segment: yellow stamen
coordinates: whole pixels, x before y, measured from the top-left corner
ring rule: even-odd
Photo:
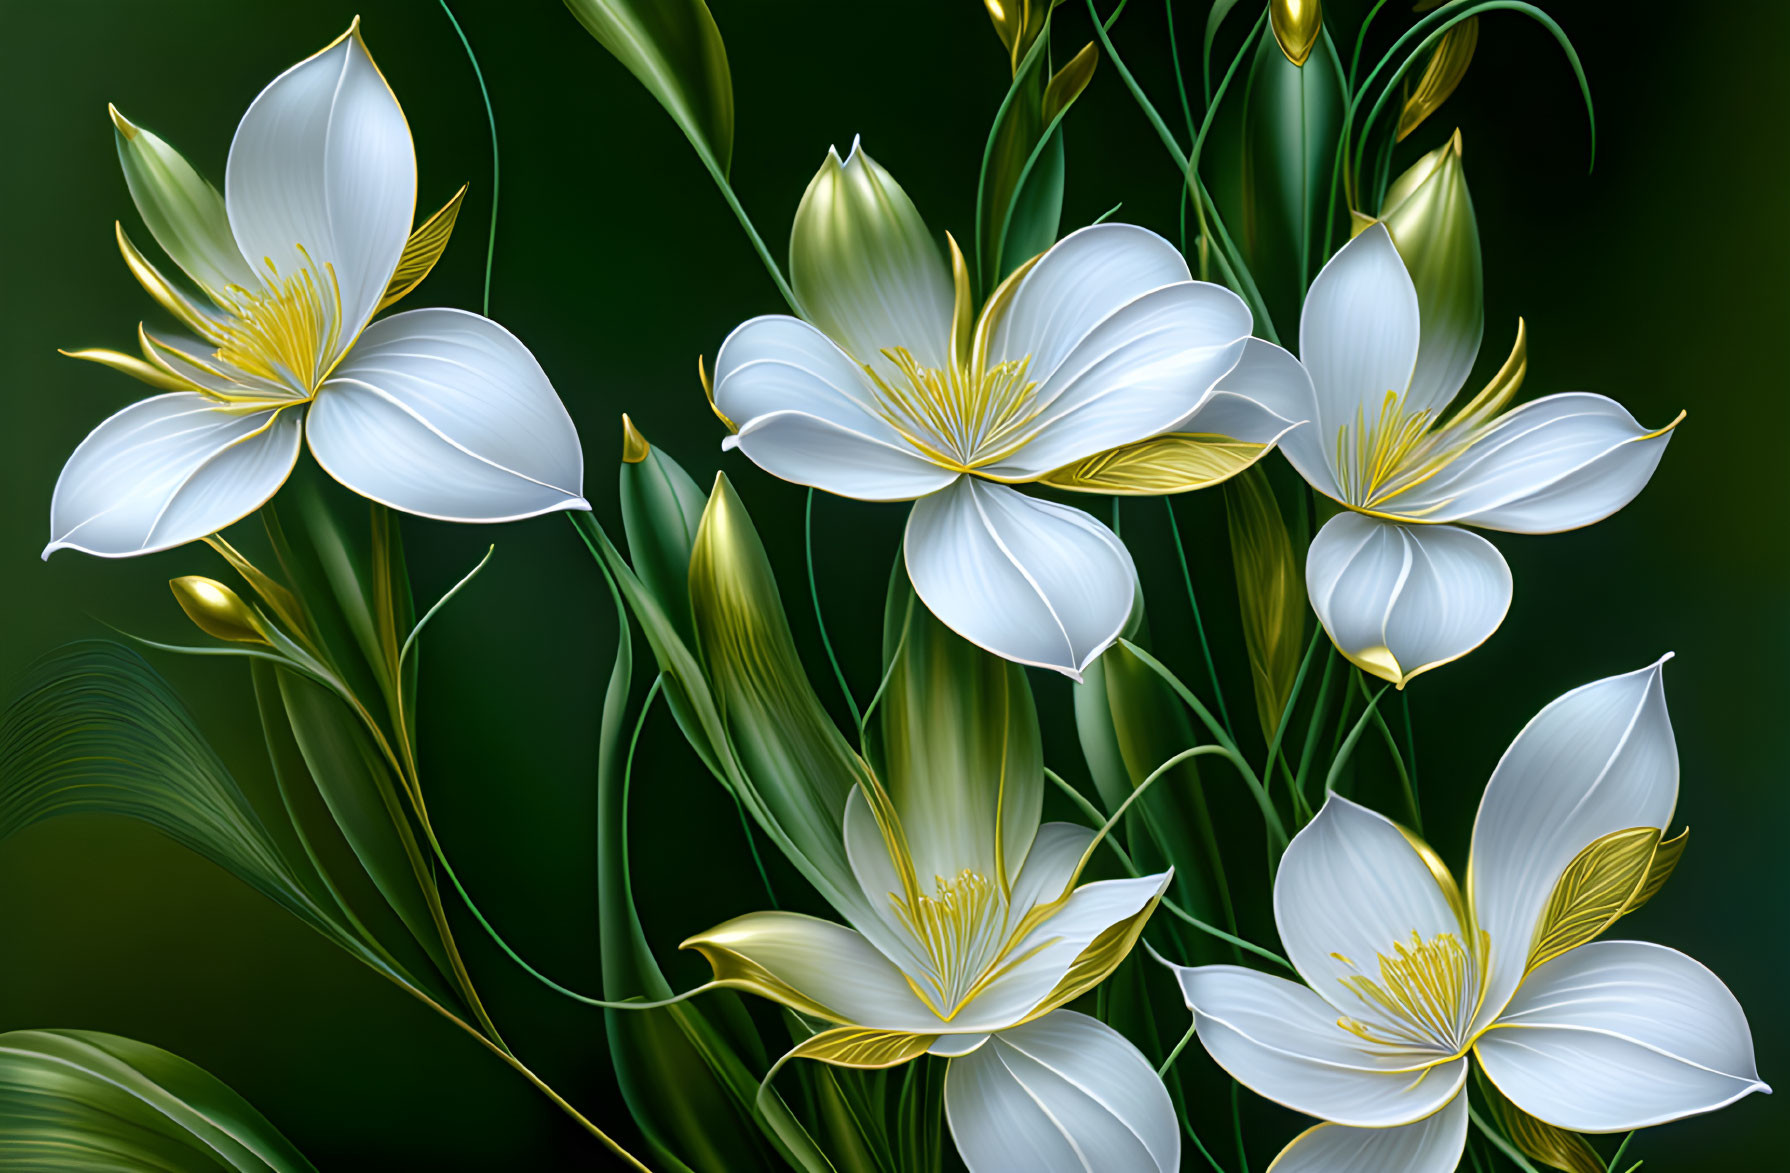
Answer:
[[[1441,933],[1427,940],[1414,931],[1408,944],[1395,942],[1393,955],[1378,954],[1378,981],[1360,972],[1337,980],[1378,1012],[1374,1021],[1340,1017],[1337,1025],[1369,1043],[1386,1046],[1432,1048],[1456,1054],[1467,1045],[1466,1033],[1477,1005],[1481,971],[1478,957],[1483,956],[1487,940],[1482,932],[1477,955],[1454,933]],[[1331,956],[1353,968],[1359,968],[1338,953]]]
[[[953,878],[935,877],[934,895],[916,893],[910,900],[890,893],[891,904],[897,918],[924,951],[926,985],[930,986],[929,1004],[946,1020],[978,987],[1006,924],[1004,902],[997,884],[979,873],[966,868]]]
[[[966,473],[1007,456],[1041,409],[1036,400],[1037,384],[1027,380],[1030,356],[979,369],[969,364],[954,362],[943,370],[921,366],[908,349],[897,347],[881,352],[900,375],[889,379],[867,365],[881,414],[908,441],[938,463]]]
[[[282,277],[271,258],[265,258],[264,289],[252,291],[235,284],[223,291],[220,301],[226,312],[220,323],[222,338],[216,354],[219,361],[241,372],[291,386],[305,396],[313,395],[338,354],[343,315],[340,289],[332,264],[318,265],[301,245],[297,247],[305,265]]]

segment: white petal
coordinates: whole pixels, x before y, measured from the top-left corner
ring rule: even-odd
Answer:
[[[1315,818],[1296,835],[1286,851],[1275,880],[1274,905],[1277,926],[1290,960],[1316,993],[1344,1014],[1370,1023],[1384,1020],[1379,1008],[1344,985],[1344,980],[1362,974],[1379,981],[1379,956],[1394,957],[1396,946],[1411,946],[1414,934],[1426,942],[1446,933],[1467,946],[1463,925],[1433,872],[1403,831],[1386,817],[1333,793]],[[1457,1031],[1465,1031],[1473,1009],[1471,982],[1455,1015]]]
[[[1040,825],[1013,886],[1011,902],[1015,909],[1026,909],[1059,899],[1074,878],[1081,859],[1096,833],[1092,828],[1064,822],[1050,822]]]
[[[1036,390],[1039,415],[1014,442],[1019,449],[985,470],[993,477],[1019,477],[1040,474],[1106,450],[1160,433],[1196,409],[1216,382],[1240,360],[1251,326],[1251,314],[1239,297],[1218,285],[1186,281],[1147,293],[1113,311],[1081,338]]]
[[[1239,362],[1217,385],[1217,394],[1231,393],[1255,402],[1274,415],[1301,426],[1280,438],[1279,447],[1303,478],[1321,493],[1340,498],[1329,455],[1335,445],[1335,434],[1322,432],[1316,396],[1311,379],[1303,365],[1283,348],[1251,337]],[[1174,430],[1197,430],[1187,425]]]
[[[1645,487],[1669,442],[1671,430],[1648,432],[1622,406],[1605,397],[1581,392],[1551,396],[1522,405],[1498,418],[1437,476],[1386,504],[1385,509],[1437,521],[1459,521],[1487,528],[1528,533],[1558,532],[1595,523],[1625,506]]]
[[[581,496],[582,456],[574,425],[549,381],[527,348],[504,328],[480,315],[452,309],[422,309],[394,315],[373,324],[323,387],[311,409],[308,442],[318,462],[338,480],[358,493],[403,511],[444,520],[490,522],[512,520],[556,510],[589,508]]]
[[[1003,318],[996,327],[990,351],[995,362],[1030,357],[1029,377],[1043,383],[1088,334],[1111,314],[1150,291],[1192,279],[1185,260],[1173,245],[1148,229],[1126,224],[1102,224],[1079,229],[1054,245],[1022,279]]]
[[[1418,1122],[1391,1128],[1363,1128],[1321,1123],[1298,1136],[1271,1162],[1268,1173],[1454,1173],[1463,1153],[1469,1117],[1467,1095],[1456,1095],[1440,1110]]]
[[[1401,687],[1419,673],[1461,657],[1487,639],[1502,622],[1512,599],[1512,582],[1508,566],[1495,547],[1479,535],[1451,526],[1400,525],[1345,511],[1328,521],[1313,541],[1307,555],[1306,578],[1311,605],[1338,649],[1356,664]]]
[[[892,444],[803,411],[782,411],[756,417],[743,425],[737,435],[724,442],[724,447],[736,447],[761,468],[783,479],[845,497],[869,501],[908,501],[940,491],[961,476],[928,460],[907,444]]]
[[[1702,965],[1675,950],[1643,942],[1611,941],[1583,945],[1541,965],[1528,977],[1495,1026],[1480,1039],[1476,1048],[1487,1076],[1521,1109],[1553,1125],[1579,1132],[1613,1132],[1645,1127],[1720,1108],[1754,1091],[1771,1091],[1758,1078],[1751,1035],[1744,1012],[1726,986]]]
[[[1009,660],[1055,669],[1079,681],[1081,670],[1122,632],[1133,603],[1136,575],[1131,557],[1117,536],[1084,511],[1024,496],[1007,487],[964,477],[947,489],[918,501],[910,517],[905,538],[906,563],[916,592],[939,619],[969,641]]]
[[[243,414],[219,410],[218,402],[196,393],[178,391],[134,403],[105,420],[86,437],[67,461],[57,482],[51,508],[52,540],[43,555],[65,547],[111,558],[146,553],[189,543],[222,529],[260,507],[282,484],[298,458],[303,412],[291,409]]]
[[[1436,1064],[1434,1056],[1419,1056],[1371,1046],[1338,1026],[1336,1008],[1299,983],[1236,966],[1181,967],[1170,964],[1179,980],[1203,1046],[1226,1072],[1261,1096],[1310,1115],[1376,1129],[1393,1127],[1430,1115],[1457,1093],[1466,1074],[1465,1059]]]
[[[912,977],[923,980],[928,967],[928,959],[909,926],[903,923],[893,904],[895,898],[906,896],[901,870],[894,860],[861,786],[855,786],[847,801],[843,829],[847,858],[864,899],[866,909],[846,915],[848,920],[885,955]]]
[[[843,1023],[877,1029],[933,1033],[941,1023],[914,994],[902,971],[859,933],[842,925],[796,912],[755,912],[727,922],[685,942],[682,947],[696,949],[710,960],[720,978],[743,972],[747,986],[760,995],[786,1002],[777,987],[787,987]]]
[[[907,441],[876,408],[876,399],[863,367],[817,328],[798,319],[782,315],[769,315],[751,319],[737,327],[724,342],[715,362],[714,404],[725,417],[742,427],[761,415],[782,411],[801,411],[880,441],[906,446]]]
[[[1309,428],[1305,422],[1285,419],[1248,396],[1215,389],[1196,410],[1168,429],[1169,432],[1216,435],[1250,443],[1269,445],[1277,443],[1292,430]]]
[[[409,130],[399,104],[362,43],[357,22],[347,34],[322,51],[287,70],[266,87],[246,111],[233,140],[227,166],[225,199],[235,239],[251,269],[265,277],[267,259],[283,277],[309,267],[304,254],[320,269],[331,266],[341,294],[343,348],[370,319],[397,264],[409,234],[415,210],[416,164]]]
[[[1343,247],[1325,266],[1308,291],[1301,317],[1300,356],[1313,384],[1319,409],[1318,434],[1329,456],[1339,428],[1354,425],[1358,409],[1373,419],[1388,392],[1407,394],[1417,357],[1420,332],[1418,303],[1412,281],[1384,226],[1376,223]],[[1407,399],[1406,412],[1444,406],[1438,403],[1418,403]]]
[[[1112,1028],[1083,1014],[1060,1010],[1034,1022],[997,1035],[968,1056],[952,1060],[946,1073],[944,1101],[952,1136],[970,1173],[1025,1170],[1029,1173],[1169,1173],[1180,1168],[1180,1141],[1173,1105],[1164,1086],[1142,1054]]]
[[[791,234],[790,280],[807,316],[861,362],[883,365],[882,349],[905,347],[923,367],[939,369],[947,363],[954,300],[952,278],[939,249],[914,205],[892,176],[854,143],[844,163],[833,149],[803,195]]]
[[[1166,888],[1172,873],[1089,883],[1076,888],[1063,907],[1014,944],[1005,956],[1012,967],[989,983],[953,1018],[951,1025],[956,1030],[993,1031],[1005,1029],[1038,1009],[1066,975],[1072,965],[1102,932],[1143,912]],[[1030,910],[1014,906],[1013,916],[1018,919]]]
[[[1479,927],[1491,935],[1492,969],[1480,1022],[1491,1021],[1522,979],[1538,916],[1564,869],[1581,850],[1607,833],[1635,827],[1667,827],[1678,791],[1679,765],[1663,690],[1663,659],[1650,667],[1583,686],[1551,702],[1525,726],[1504,754],[1487,785],[1475,823],[1470,868],[1470,895]]]

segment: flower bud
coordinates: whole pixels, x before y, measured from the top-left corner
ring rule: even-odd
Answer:
[[[260,619],[252,609],[227,586],[207,577],[193,575],[172,579],[169,584],[179,605],[191,620],[206,634],[226,641],[252,643],[268,643],[266,632]]]
[[[1429,385],[1433,379],[1457,390],[1470,372],[1483,335],[1483,273],[1481,249],[1474,212],[1462,165],[1462,142],[1458,129],[1449,142],[1422,157],[1389,186],[1379,215],[1412,277],[1419,304],[1421,335],[1415,385]]]
[[[1304,66],[1322,30],[1322,13],[1321,0],[1272,0],[1270,7],[1270,21],[1275,38],[1286,59],[1296,66]]]

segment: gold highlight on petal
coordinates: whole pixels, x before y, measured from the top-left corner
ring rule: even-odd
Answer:
[[[1321,0],[1272,0],[1270,7],[1271,26],[1278,45],[1287,59],[1295,66],[1303,66],[1309,57],[1322,28],[1322,11]]]
[[[227,586],[204,576],[191,575],[171,579],[169,585],[178,603],[190,619],[204,632],[216,638],[232,642],[267,643],[266,633],[259,618],[249,606]]]
[[[1416,86],[1411,90],[1401,111],[1395,141],[1402,141],[1442,105],[1463,80],[1474,54],[1478,33],[1477,16],[1469,18],[1450,28],[1430,58]]]

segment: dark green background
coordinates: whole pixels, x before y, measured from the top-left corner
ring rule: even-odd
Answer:
[[[1529,394],[1579,388],[1613,394],[1649,425],[1690,410],[1648,491],[1615,519],[1571,536],[1498,538],[1518,583],[1510,618],[1485,648],[1412,688],[1429,833],[1458,866],[1484,778],[1521,723],[1562,690],[1677,650],[1667,683],[1685,773],[1679,818],[1695,829],[1684,867],[1630,931],[1683,948],[1722,975],[1750,1012],[1764,1078],[1788,1080],[1785,998],[1786,644],[1784,237],[1787,7],[1774,3],[1649,6],[1559,0],[1548,6],[1578,42],[1601,110],[1597,171],[1586,177],[1586,125],[1566,68],[1544,33],[1509,12],[1487,17],[1466,87],[1412,142],[1426,150],[1459,123],[1487,254],[1488,348],[1502,355],[1519,312],[1531,331]],[[593,1144],[484,1051],[220,872],[134,824],[86,818],[41,827],[0,846],[0,1027],[85,1027],[136,1036],[196,1060],[245,1094],[323,1168],[540,1168],[603,1165]],[[0,682],[61,642],[118,627],[170,640],[192,637],[163,584],[172,575],[222,570],[202,546],[116,563],[67,552],[40,564],[55,473],[88,428],[144,389],[116,374],[57,357],[56,346],[129,346],[137,319],[156,311],[119,263],[110,222],[137,223],[117,167],[106,101],[170,140],[217,181],[237,117],[266,81],[343,30],[352,6],[231,2],[25,4],[8,0],[0,68],[8,169],[0,194],[4,265]],[[556,3],[462,0],[457,9],[486,69],[501,133],[503,178],[491,312],[533,347],[577,420],[587,453],[587,494],[613,533],[620,411],[703,480],[725,465],[767,533],[802,640],[814,645],[800,577],[800,492],[722,453],[691,368],[741,319],[782,306],[702,168],[665,115]],[[609,604],[594,569],[562,518],[489,529],[405,522],[418,594],[433,599],[496,540],[491,569],[432,629],[423,681],[424,775],[437,825],[467,884],[527,957],[566,983],[596,989],[593,773],[595,717],[613,643]],[[982,136],[1005,85],[1003,54],[978,4],[715,3],[735,75],[737,188],[780,257],[796,201],[827,146],[861,134],[939,229],[970,233]],[[458,40],[433,3],[363,0],[364,33],[411,121],[427,208],[473,182],[453,247],[412,303],[478,307],[492,178],[484,110]],[[677,987],[701,969],[671,952],[681,936],[758,905],[733,812],[665,725],[635,781],[634,856],[643,916]],[[1124,201],[1122,216],[1173,233],[1177,176],[1107,62],[1069,121],[1068,227]],[[519,1053],[599,1122],[627,1136],[595,1013],[554,998],[495,955],[468,925],[462,936],[495,1014]],[[903,509],[821,499],[822,594],[855,685],[874,688],[876,616]],[[1784,1147],[1772,1100],[1756,1096],[1719,1114],[1646,1132],[1630,1151],[1651,1169],[1776,1168]],[[265,771],[244,671],[226,664],[160,658],[229,762],[247,779]],[[1248,707],[1216,494],[1181,506],[1195,573],[1236,708]],[[1165,660],[1199,680],[1159,506],[1143,501],[1126,514]],[[1175,107],[1161,10],[1136,0],[1113,36],[1167,115]],[[1059,55],[1087,40],[1085,13],[1072,3],[1059,22]],[[1267,1115],[1252,1154],[1259,1169],[1293,1126]],[[1205,7],[1182,0],[1181,45],[1197,48]],[[1066,714],[1068,685],[1037,678],[1046,714]],[[1075,747],[1051,721],[1052,761],[1074,775]],[[1238,811],[1226,832],[1251,851],[1260,828]],[[1332,27],[1352,31],[1354,5],[1335,3]]]

